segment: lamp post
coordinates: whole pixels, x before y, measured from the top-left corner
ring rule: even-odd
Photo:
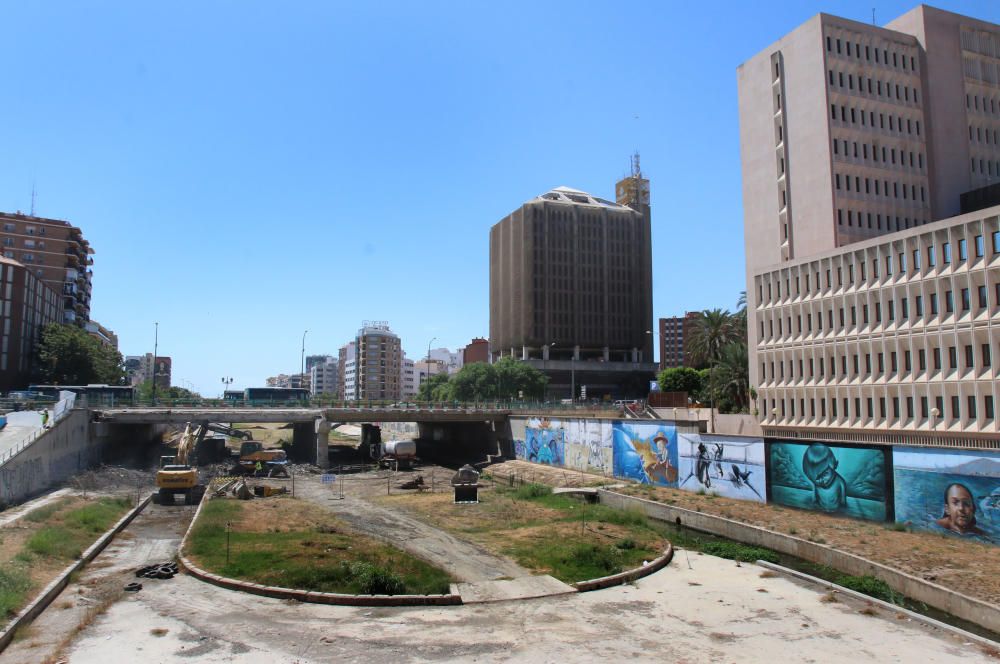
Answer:
[[[152,375],[151,404],[155,406],[156,400],[156,358],[158,350],[158,321],[154,323],[155,327],[154,334],[154,351],[152,359]]]
[[[232,377],[221,377],[221,381],[224,385],[224,391],[222,397],[225,398],[225,393],[234,380]]]
[[[427,348],[426,362],[427,376],[428,381],[431,377],[430,352],[431,346],[433,342],[438,338],[434,337],[429,340]]]
[[[941,414],[939,408],[935,408],[931,409],[930,413],[932,417],[932,428],[935,432],[936,430],[937,419]]]
[[[300,388],[304,381],[304,364],[305,342],[306,335],[309,330],[305,330],[302,335],[301,356],[300,379]]]

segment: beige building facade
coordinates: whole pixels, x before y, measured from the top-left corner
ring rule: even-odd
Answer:
[[[757,387],[759,416],[771,435],[789,434],[791,429],[841,431],[845,439],[872,440],[868,432],[951,433],[958,439],[996,432],[993,354],[997,353],[997,259],[994,251],[997,207],[958,217],[961,195],[1000,179],[1000,26],[921,5],[881,28],[821,13],[738,67],[751,385]]]

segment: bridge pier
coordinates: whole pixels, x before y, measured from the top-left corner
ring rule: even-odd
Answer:
[[[322,417],[315,421],[315,445],[316,465],[324,470],[330,468],[329,451],[329,433],[331,429],[331,423]]]

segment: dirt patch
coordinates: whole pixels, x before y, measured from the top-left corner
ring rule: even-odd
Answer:
[[[520,461],[509,461],[489,467],[489,471],[498,476],[514,475],[532,481],[558,486],[569,479],[569,486],[580,486],[587,482],[624,484],[623,493],[694,511],[719,516],[827,545],[897,569],[973,597],[1000,605],[1000,547],[931,533],[899,531],[887,524],[852,520],[814,512],[670,489],[637,484],[629,481],[547,467]]]

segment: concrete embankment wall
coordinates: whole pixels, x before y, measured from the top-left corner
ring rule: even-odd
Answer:
[[[845,573],[858,576],[869,575],[885,581],[890,587],[908,597],[996,632],[1000,632],[1000,607],[961,594],[920,578],[828,546],[717,516],[693,511],[601,489],[598,492],[601,503],[618,509],[639,510],[652,518],[749,544],[767,548],[815,563],[828,566]]]
[[[88,411],[80,409],[72,411],[31,444],[0,467],[0,503],[12,504],[20,502],[59,483],[99,462],[101,451],[99,447],[90,444],[88,429]]]

